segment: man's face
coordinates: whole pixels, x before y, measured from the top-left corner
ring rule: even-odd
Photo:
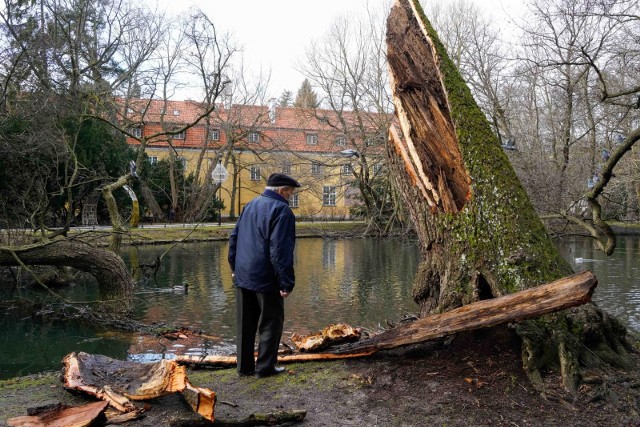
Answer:
[[[283,187],[280,192],[280,195],[288,201],[293,193],[295,192],[295,188],[291,187]]]

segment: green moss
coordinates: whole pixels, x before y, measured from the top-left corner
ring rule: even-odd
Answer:
[[[464,163],[471,179],[472,198],[460,213],[454,214],[435,214],[436,218],[428,222],[441,230],[445,230],[453,241],[445,243],[451,258],[463,257],[464,270],[490,273],[503,293],[509,293],[542,283],[551,281],[571,273],[571,267],[561,256],[547,234],[543,224],[538,217],[489,123],[474,99],[467,85],[448,56],[445,49],[421,8],[417,0],[412,1],[425,25],[439,58],[439,67],[448,97],[451,117],[455,127]],[[469,293],[474,291],[469,284],[461,283],[455,286],[455,292]],[[463,274],[461,278],[470,279],[470,274]],[[434,230],[433,234],[443,233]]]
[[[44,373],[42,374],[34,375],[23,377],[19,377],[6,380],[0,381],[0,394],[5,391],[16,390],[24,390],[33,387],[47,385],[47,386],[60,384],[59,378],[59,374],[55,373]]]

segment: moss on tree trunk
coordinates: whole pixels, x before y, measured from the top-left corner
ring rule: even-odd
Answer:
[[[423,259],[414,283],[413,294],[423,314],[442,312],[479,300],[501,296],[557,279],[572,273],[571,268],[558,252],[535,211],[484,115],[474,100],[468,87],[447,55],[434,30],[426,18],[417,0],[397,0],[388,19],[387,35],[388,57],[397,123],[390,131],[389,162],[392,175],[402,194],[419,237]],[[579,382],[579,366],[585,349],[568,337],[572,331],[568,324],[567,312],[537,321],[530,321],[519,329],[523,342],[523,364],[531,379],[539,380],[539,369],[552,361],[561,366],[567,389],[573,390]],[[602,315],[584,322],[596,322],[586,329],[603,328],[616,335],[615,339],[624,343],[624,329],[605,327]],[[614,352],[623,349],[625,345],[607,348]],[[551,337],[553,346],[546,345]],[[552,351],[555,357],[546,357]]]

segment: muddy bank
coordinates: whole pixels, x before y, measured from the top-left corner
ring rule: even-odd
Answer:
[[[303,426],[419,426],[429,425],[466,426],[527,426],[550,425],[577,426],[640,426],[640,373],[607,370],[587,373],[586,381],[575,398],[563,392],[556,372],[546,372],[546,397],[542,396],[530,386],[520,367],[518,339],[505,326],[489,330],[460,334],[455,337],[388,352],[364,359],[343,361],[286,365],[287,373],[276,377],[261,379],[238,377],[233,369],[209,370],[189,370],[188,376],[194,384],[214,390],[219,398],[215,414],[219,420],[240,420],[255,412],[303,409],[308,412]],[[61,386],[56,372],[0,382],[0,423],[10,417],[26,414],[26,408],[53,402],[72,404],[88,403],[90,399],[68,393]],[[172,426],[205,425],[176,394],[145,403],[146,417],[127,425],[136,426]]]

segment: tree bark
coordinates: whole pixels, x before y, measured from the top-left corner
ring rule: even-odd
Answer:
[[[0,265],[4,266],[36,265],[69,266],[92,274],[98,282],[100,293],[100,300],[120,310],[129,310],[132,293],[132,282],[128,271],[122,259],[117,255],[110,251],[95,247],[78,241],[64,240],[58,240],[38,244],[15,247],[0,247]]]
[[[387,50],[391,84],[398,126],[390,129],[388,150],[390,171],[401,193],[419,237],[423,260],[415,277],[413,293],[422,315],[445,312],[476,301],[500,297],[572,274],[571,268],[558,252],[537,215],[490,126],[425,16],[417,0],[396,0],[387,22]],[[563,374],[565,387],[573,391],[579,382],[578,362],[588,350],[569,338],[567,314],[561,314],[545,320],[525,322],[518,330],[523,341],[523,364],[531,379],[537,381],[544,360],[554,360],[567,370]],[[607,329],[601,321],[594,328]],[[544,359],[550,351],[555,357]]]

